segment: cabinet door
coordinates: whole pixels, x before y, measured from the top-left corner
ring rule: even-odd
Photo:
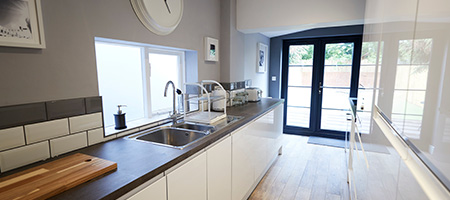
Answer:
[[[231,137],[229,137],[207,150],[207,167],[208,189],[208,200],[231,200],[231,152]]]
[[[202,153],[196,157],[171,172],[167,174],[168,196],[168,200],[206,200],[207,198],[206,159],[206,153]]]
[[[165,200],[167,199],[166,192],[166,177],[163,177],[158,180],[142,190],[137,193],[129,198],[127,199],[130,200],[145,200],[149,199],[156,200]]]
[[[251,156],[254,167],[255,175],[255,179],[261,178],[268,164],[269,152],[269,146],[268,137],[270,134],[270,128],[266,126],[268,125],[266,116],[274,113],[272,111],[249,125],[249,135],[250,137],[248,143],[251,144],[251,151],[253,155]]]
[[[262,177],[266,171],[265,171],[270,164],[273,159],[278,155],[278,151],[281,145],[280,139],[281,139],[283,119],[283,106],[279,105],[278,107],[263,116],[250,125],[251,135],[255,137],[251,138],[254,144],[253,152],[254,151],[255,177],[257,179]]]
[[[251,144],[252,140],[248,133],[249,133],[249,126],[247,126],[232,135],[232,199],[238,200],[243,199],[252,186],[254,182],[255,178],[254,176],[255,172],[253,164],[253,153],[253,149]]]

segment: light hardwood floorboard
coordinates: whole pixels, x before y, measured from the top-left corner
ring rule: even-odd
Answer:
[[[307,144],[308,137],[283,134],[283,155],[278,157],[251,195],[248,199],[255,200],[278,200],[311,199],[318,200],[322,199],[341,200],[348,199],[348,186],[346,180],[346,162],[344,149],[319,145]]]
[[[344,149],[319,145],[308,144],[308,137],[289,135],[282,135],[283,145],[283,155],[279,156],[248,199],[254,200],[280,200],[309,199],[313,200],[334,199],[349,200],[349,190],[347,182],[347,161]],[[367,168],[366,163],[361,160],[358,162],[354,162],[354,175],[359,178],[354,179],[356,187],[357,199],[364,200],[395,199],[427,199],[426,195],[393,148],[388,146],[389,153],[366,152],[370,168]],[[360,156],[355,159],[363,159],[360,151]]]

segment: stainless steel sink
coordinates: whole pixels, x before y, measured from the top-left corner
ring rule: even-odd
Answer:
[[[180,123],[172,125],[172,127],[180,128],[185,129],[201,131],[209,131],[211,133],[215,131],[215,127],[213,126],[200,124],[184,122],[182,123]]]
[[[139,132],[130,136],[126,137],[126,139],[144,142],[180,149],[182,149],[194,143],[209,134],[219,130],[243,118],[242,117],[236,116],[228,116],[226,119],[222,120],[217,123],[213,125],[208,125],[189,122],[180,122],[171,126],[163,126]]]
[[[138,133],[138,134],[131,136],[127,139],[131,139],[141,141],[149,142],[160,145],[172,147],[180,149],[184,148],[198,140],[206,135],[210,132],[204,132],[200,131],[183,129],[172,127],[161,127],[159,128],[150,130],[150,131]]]

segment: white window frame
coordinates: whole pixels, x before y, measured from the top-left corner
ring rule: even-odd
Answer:
[[[160,48],[151,47],[145,48],[143,56],[144,56],[144,61],[143,62],[145,66],[144,81],[146,83],[144,87],[146,94],[143,95],[147,98],[143,101],[146,102],[145,107],[146,113],[145,111],[146,115],[147,118],[151,118],[153,116],[151,100],[151,90],[150,92],[151,84],[151,67],[149,58],[149,54],[151,53],[156,54],[173,55],[178,56],[179,67],[178,74],[179,79],[177,80],[178,84],[174,86],[179,89],[183,88],[183,83],[184,83],[186,79],[185,66],[185,52],[180,50],[172,50]],[[163,83],[164,85],[167,83]]]
[[[151,69],[149,57],[150,53],[170,55],[174,55],[178,56],[179,66],[178,74],[179,76],[178,85],[174,86],[181,89],[185,87],[182,86],[186,79],[186,71],[185,50],[179,49],[154,45],[140,43],[124,41],[112,39],[96,37],[94,42],[97,43],[112,44],[116,44],[126,46],[140,47],[141,51],[141,59],[142,67],[141,65],[142,73],[143,86],[144,106],[144,119],[149,119],[153,117],[151,99]],[[128,123],[136,120],[127,121],[125,121]],[[164,98],[162,94],[160,98]],[[167,83],[161,83],[164,85]]]

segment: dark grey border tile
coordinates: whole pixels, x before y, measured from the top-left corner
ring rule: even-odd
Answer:
[[[102,97],[100,96],[96,97],[89,97],[85,98],[86,106],[86,112],[87,114],[99,112],[102,112]]]
[[[245,88],[245,81],[238,81],[240,82],[236,82],[236,86],[237,84],[236,89],[240,89]]]
[[[11,128],[11,127],[20,126],[33,123],[42,122],[47,120],[46,110],[46,106],[44,102],[40,103],[35,103],[19,105],[0,107],[0,129]]]
[[[48,120],[51,120],[65,118],[80,115],[86,114],[85,98],[79,98],[77,99],[59,100],[46,102],[47,110],[47,114]]]
[[[225,90],[231,90],[231,86],[230,88],[231,84],[229,83],[221,82],[223,83],[219,83],[224,87]]]

